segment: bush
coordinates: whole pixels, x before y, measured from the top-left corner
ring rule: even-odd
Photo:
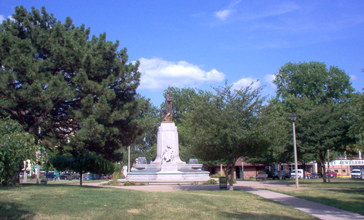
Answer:
[[[124,186],[134,186],[137,184],[135,182],[131,181],[126,181],[124,184]]]
[[[211,179],[203,183],[205,185],[216,185],[217,183],[218,182],[214,179]]]
[[[35,157],[35,152],[40,148],[34,144],[34,137],[28,133],[23,131],[23,127],[17,122],[8,118],[1,118],[0,121],[0,183],[6,186],[18,185],[19,181],[19,173],[23,167],[23,163],[26,159],[30,159],[34,161]]]
[[[214,174],[210,175],[211,178],[215,178],[224,177],[226,176],[223,176],[219,173]]]

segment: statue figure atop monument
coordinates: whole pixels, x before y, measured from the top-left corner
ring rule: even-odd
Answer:
[[[172,102],[171,96],[170,98],[170,93],[171,92],[167,91],[165,103],[166,113],[164,117],[163,123],[164,122],[174,122],[172,121],[173,117]]]

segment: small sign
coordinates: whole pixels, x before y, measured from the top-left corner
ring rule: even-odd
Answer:
[[[227,177],[219,177],[219,188],[222,189],[227,189]]]

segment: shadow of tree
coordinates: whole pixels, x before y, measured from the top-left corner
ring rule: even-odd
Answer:
[[[35,215],[36,214],[31,212],[22,204],[14,203],[4,202],[0,202],[0,219],[32,219]]]
[[[263,220],[261,219],[273,220],[277,219],[282,220],[294,220],[303,219],[301,218],[297,218],[285,216],[279,215],[257,214],[250,214],[242,211],[240,212],[229,213],[227,212],[222,212],[221,215],[228,219],[256,219]],[[313,216],[312,218],[314,218]]]
[[[335,189],[333,190],[329,190],[336,193],[341,193],[351,195],[349,196],[350,200],[344,200],[337,198],[330,198],[321,196],[317,196],[313,197],[312,196],[300,195],[299,198],[316,202],[323,204],[341,209],[352,212],[364,215],[364,209],[363,211],[364,202],[363,197],[364,199],[364,191],[359,189],[360,190],[355,190]]]

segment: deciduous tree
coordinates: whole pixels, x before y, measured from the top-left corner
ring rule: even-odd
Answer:
[[[351,85],[349,76],[342,70],[332,66],[327,68],[325,64],[317,62],[310,62],[308,63],[288,63],[281,68],[274,82],[277,86],[277,95],[276,99],[284,105],[286,113],[297,112],[297,134],[298,150],[300,153],[301,162],[305,160],[304,156],[315,153],[318,164],[324,169],[318,171],[325,174],[325,166],[321,166],[325,161],[327,150],[338,151],[342,151],[348,144],[352,143],[353,139],[349,137],[348,133],[352,118],[350,110],[350,104],[352,100],[352,92],[354,91]]]
[[[220,161],[227,165],[227,173],[230,173],[229,182],[230,190],[233,190],[233,181],[234,165],[239,157],[250,157],[255,156],[261,152],[270,144],[264,134],[264,130],[260,120],[260,115],[263,100],[260,96],[260,89],[253,89],[249,87],[238,90],[234,90],[228,85],[215,89],[215,93],[200,93],[200,95],[193,99],[193,105],[191,109],[185,113],[180,127],[185,131],[183,133],[189,137],[189,143],[191,144],[193,153],[200,158],[206,161]]]
[[[29,159],[35,161],[36,159],[36,151],[39,150],[38,146],[34,144],[34,137],[28,133],[24,131],[21,125],[17,122],[8,118],[0,118],[0,182],[4,185],[11,185],[15,184],[19,182],[19,174],[23,166],[23,161]]]

